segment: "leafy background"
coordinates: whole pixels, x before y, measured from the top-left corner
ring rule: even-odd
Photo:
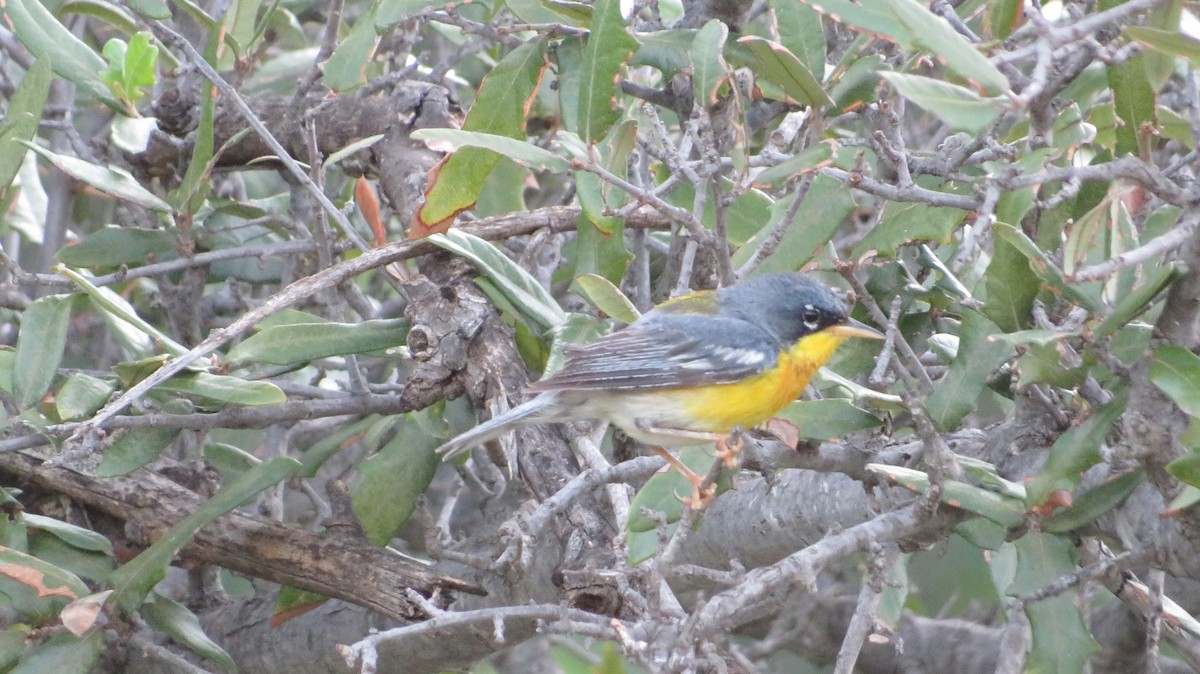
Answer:
[[[4,0],[0,4],[0,266],[0,398],[2,406],[0,556],[0,671],[7,672],[493,672],[1200,671],[1196,500],[1200,500],[1199,197],[1196,178],[1200,115],[1200,28],[1194,4],[1176,0],[1023,3],[1016,0],[765,0],[757,3],[657,0],[376,1]],[[701,513],[680,505],[687,483],[624,438],[582,425],[525,428],[451,466],[432,452],[446,438],[523,400],[522,384],[561,365],[565,345],[593,339],[668,297],[770,271],[805,269],[857,297],[856,316],[888,331],[885,345],[847,344],[801,399],[748,437],[738,470],[722,470],[707,447],[684,448],[681,459],[716,482],[720,495]]]

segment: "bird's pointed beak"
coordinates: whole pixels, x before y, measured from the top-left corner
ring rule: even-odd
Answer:
[[[873,328],[861,322],[854,319],[848,319],[846,322],[828,327],[825,331],[830,334],[844,338],[885,339],[884,334]]]

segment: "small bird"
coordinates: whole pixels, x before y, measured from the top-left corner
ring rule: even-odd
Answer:
[[[529,386],[539,396],[450,440],[436,451],[447,459],[522,425],[579,420],[607,420],[630,436],[650,446],[698,487],[702,481],[664,448],[715,441],[719,455],[731,452],[725,441],[735,429],[757,427],[799,396],[814,373],[830,359],[839,345],[850,337],[882,339],[882,333],[850,318],[843,300],[824,284],[802,273],[764,274],[721,289],[694,292],[663,303],[625,327],[588,344],[568,347],[563,369]]]

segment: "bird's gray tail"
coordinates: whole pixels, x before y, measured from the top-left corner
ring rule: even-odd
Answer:
[[[546,392],[503,414],[482,423],[450,440],[436,449],[436,453],[445,461],[464,452],[475,446],[496,438],[516,427],[552,420],[557,416],[558,400],[558,392]]]

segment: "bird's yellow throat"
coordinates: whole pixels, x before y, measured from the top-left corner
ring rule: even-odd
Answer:
[[[702,419],[708,427],[700,430],[726,434],[736,427],[751,428],[766,421],[799,396],[817,370],[827,362],[847,336],[827,330],[802,337],[789,350],[782,352],[775,367],[745,381],[680,391],[686,398],[681,400],[687,413],[695,419]]]

